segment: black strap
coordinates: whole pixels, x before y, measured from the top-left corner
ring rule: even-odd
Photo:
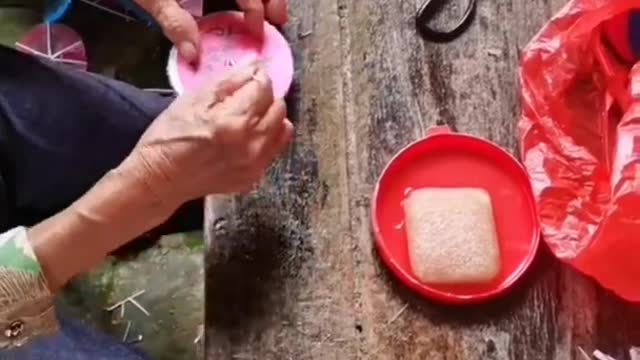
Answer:
[[[467,8],[464,14],[457,24],[451,30],[445,31],[432,29],[428,24],[438,12],[445,4],[448,0],[426,0],[421,7],[417,14],[415,19],[416,23],[416,27],[421,36],[426,40],[439,43],[448,42],[453,41],[466,31],[473,21],[476,11],[476,0],[470,0]]]

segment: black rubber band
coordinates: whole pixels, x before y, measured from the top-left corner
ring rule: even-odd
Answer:
[[[441,43],[453,41],[466,31],[473,21],[476,11],[476,0],[470,0],[468,6],[459,22],[456,24],[452,30],[446,31],[436,30],[428,26],[428,22],[435,16],[445,3],[447,0],[426,0],[416,15],[416,27],[421,36],[426,40]]]

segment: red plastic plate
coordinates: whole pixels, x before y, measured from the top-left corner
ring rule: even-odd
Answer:
[[[179,93],[197,89],[206,80],[214,80],[223,77],[229,69],[256,60],[262,63],[272,81],[275,98],[283,98],[288,91],[293,79],[294,68],[292,52],[286,40],[275,27],[265,22],[264,38],[262,42],[248,33],[242,12],[227,11],[215,13],[202,18],[198,22],[201,34],[202,51],[198,67],[194,67],[179,56],[175,48],[171,50],[167,71],[171,85]]]
[[[427,137],[410,145],[398,153],[385,168],[374,190],[372,206],[372,222],[377,248],[384,262],[396,277],[409,287],[426,298],[442,302],[458,304],[479,302],[491,299],[503,293],[521,277],[533,261],[539,245],[540,232],[531,185],[525,171],[515,158],[496,145],[480,138],[450,132],[447,128],[436,128]],[[411,270],[404,224],[404,214],[402,203],[408,191],[425,187],[473,187],[485,189],[491,196],[501,254],[502,271],[492,283],[461,285],[432,285],[420,283],[414,276]]]

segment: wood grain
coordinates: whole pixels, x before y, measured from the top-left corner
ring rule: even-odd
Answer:
[[[289,114],[296,127],[296,139],[283,160],[276,165],[260,192],[241,199],[211,199],[209,222],[211,247],[208,257],[207,298],[208,354],[211,359],[260,359],[355,358],[357,341],[354,341],[353,288],[353,262],[349,228],[344,116],[340,56],[336,56],[335,49],[339,49],[340,37],[336,1],[319,0],[292,3],[291,25],[287,30],[287,35],[295,50],[296,68],[295,85],[291,93]],[[216,223],[228,225],[229,231],[215,231]]]
[[[517,154],[515,127],[519,116],[517,70],[519,51],[564,2],[559,0],[479,1],[477,20],[461,38],[450,44],[429,44],[418,37],[412,22],[420,1],[392,0],[292,0],[292,17],[286,31],[296,53],[296,86],[289,101],[297,130],[296,143],[271,173],[267,185],[257,194],[241,199],[211,199],[208,206],[207,345],[209,359],[479,359],[578,359],[577,345],[590,352],[596,349],[625,360],[629,347],[640,343],[640,307],[624,303],[559,262],[543,248],[531,272],[514,292],[496,303],[470,308],[453,308],[429,303],[398,284],[381,264],[373,246],[369,222],[369,201],[377,176],[393,154],[436,124],[447,124],[456,130],[487,138]],[[464,0],[456,0],[435,23],[446,27],[465,5]]]

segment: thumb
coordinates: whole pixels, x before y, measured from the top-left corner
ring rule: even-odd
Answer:
[[[198,27],[193,16],[180,6],[176,0],[136,0],[136,2],[156,20],[162,29],[164,33],[175,45],[182,57],[189,62],[196,62],[199,55],[199,32]]]

